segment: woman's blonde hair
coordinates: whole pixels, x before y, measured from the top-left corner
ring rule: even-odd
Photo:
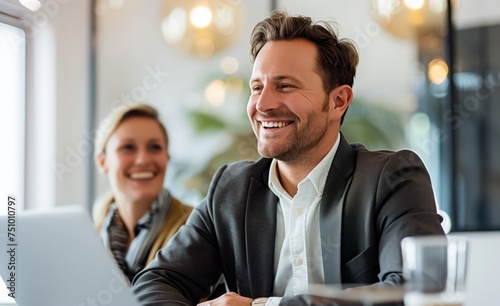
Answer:
[[[129,118],[136,117],[142,117],[154,119],[159,125],[165,137],[165,144],[168,152],[168,143],[169,141],[167,131],[165,127],[160,120],[158,111],[153,107],[147,104],[141,103],[137,103],[133,104],[128,104],[119,106],[113,109],[102,121],[96,133],[94,151],[94,159],[97,165],[98,163],[98,156],[106,154],[105,150],[108,140],[122,122]],[[95,201],[93,208],[93,218],[97,229],[100,229],[110,206],[114,201],[114,196],[111,191]]]

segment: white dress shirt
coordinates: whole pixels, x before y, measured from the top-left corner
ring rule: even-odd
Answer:
[[[293,199],[283,188],[278,177],[276,160],[272,160],[269,176],[269,188],[279,198],[277,210],[277,219],[274,262],[274,271],[275,275],[273,297],[269,298],[266,305],[278,305],[282,296],[294,295],[307,293],[309,284],[324,283],[324,274],[321,247],[321,243],[319,223],[319,204],[323,194],[327,175],[339,145],[340,139],[340,133],[336,142],[329,152],[322,160],[298,185],[298,190]]]

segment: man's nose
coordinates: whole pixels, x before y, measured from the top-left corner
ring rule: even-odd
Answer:
[[[261,92],[256,103],[256,109],[260,112],[265,112],[279,108],[280,102],[280,97],[278,93],[270,87],[268,86],[269,87],[264,87]]]

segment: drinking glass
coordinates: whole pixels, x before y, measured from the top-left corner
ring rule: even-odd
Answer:
[[[404,300],[405,306],[463,306],[465,299],[465,290],[467,263],[467,242],[465,238],[453,236],[415,236],[404,238],[401,242],[403,261],[403,275],[405,279],[405,289]]]

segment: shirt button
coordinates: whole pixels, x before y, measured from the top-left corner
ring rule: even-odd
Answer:
[[[295,211],[295,215],[300,216],[303,214],[303,210],[301,209],[296,209]]]
[[[296,258],[295,261],[295,265],[302,265],[303,263],[303,259],[301,258]]]

